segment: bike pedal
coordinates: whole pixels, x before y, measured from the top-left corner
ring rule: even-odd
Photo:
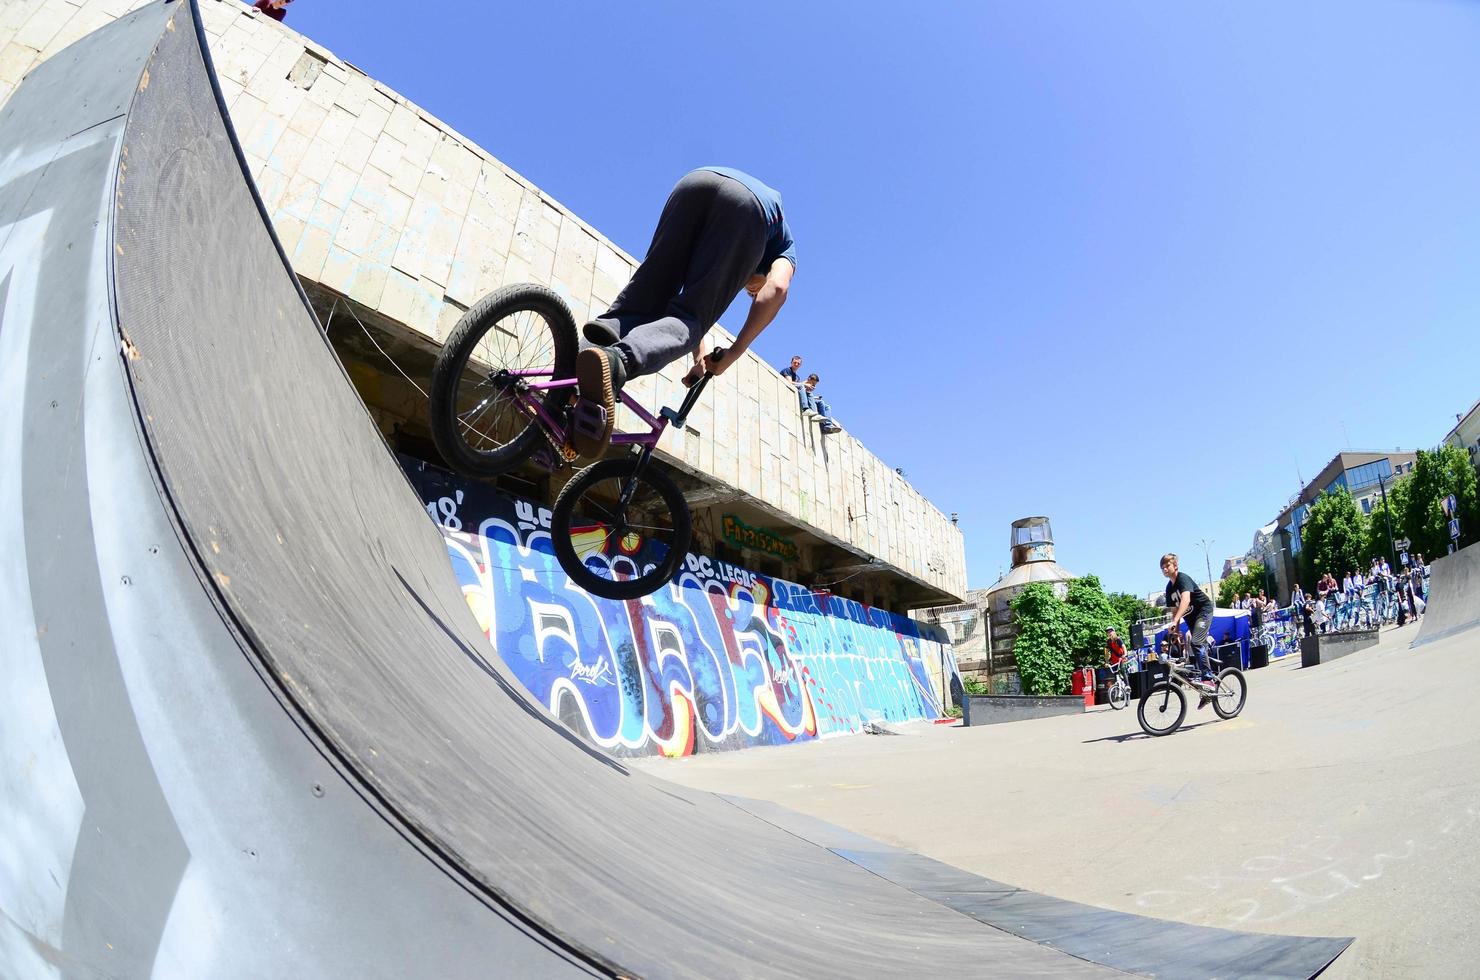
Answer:
[[[606,436],[608,422],[608,416],[605,407],[590,400],[582,398],[577,400],[571,411],[571,425],[572,431],[588,438],[600,441]]]

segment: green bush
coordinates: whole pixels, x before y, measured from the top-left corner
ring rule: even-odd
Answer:
[[[1031,583],[1012,599],[1011,606],[1019,630],[1013,649],[1024,693],[1043,696],[1069,693],[1072,665],[1071,655],[1073,631],[1064,604],[1046,583]]]

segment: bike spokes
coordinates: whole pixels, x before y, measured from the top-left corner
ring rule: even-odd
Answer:
[[[690,535],[688,508],[679,488],[654,465],[642,466],[636,458],[603,460],[579,472],[561,492],[552,513],[552,542],[557,558],[574,583],[603,598],[634,598],[651,593],[673,578],[687,552]]]
[[[457,380],[454,398],[456,432],[461,441],[474,453],[486,453],[507,445],[531,423],[526,386],[528,382],[548,381],[554,372],[556,352],[552,329],[541,312],[529,308],[515,311],[490,325],[473,346]]]
[[[674,544],[676,531],[672,514],[666,502],[654,487],[645,482],[613,477],[596,482],[581,496],[580,512],[587,520],[571,527],[571,546],[581,564],[599,576],[619,581],[642,575],[644,568],[663,563]],[[625,490],[628,498],[622,501]]]

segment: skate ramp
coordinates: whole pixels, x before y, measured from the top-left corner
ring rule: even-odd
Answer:
[[[1472,545],[1432,562],[1430,568],[1429,595],[1419,634],[1413,643],[1415,647],[1472,630],[1480,626],[1480,546]]]
[[[1013,977],[1123,975],[1107,931],[1138,917],[1103,913],[1078,925],[1071,906],[1046,899],[1061,921],[1042,936],[1076,932],[1077,956],[994,923],[989,909],[962,914],[933,897],[907,853],[878,866],[718,798],[634,774],[570,732],[529,697],[488,646],[454,579],[443,542],[332,353],[270,229],[226,120],[193,4],[152,3],[37,68],[0,113],[0,574],[0,826],[0,972],[7,976],[914,976],[938,970]],[[1348,941],[1202,931],[1173,944],[1157,975],[1312,976]],[[956,874],[947,889],[957,895],[973,886]]]

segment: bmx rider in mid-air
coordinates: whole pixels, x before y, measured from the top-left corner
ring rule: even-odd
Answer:
[[[707,371],[716,377],[732,366],[776,316],[785,301],[796,264],[795,247],[779,193],[748,174],[730,168],[708,167],[690,172],[677,183],[662,210],[648,253],[608,311],[585,324],[582,334],[594,345],[577,354],[576,373],[581,397],[602,406],[606,413],[604,432],[572,434],[572,447],[584,457],[600,456],[609,444],[615,413],[615,394],[632,378],[656,372],[685,353],[693,352],[695,363],[683,380],[690,387]],[[753,302],[734,343],[723,353],[700,356],[703,337],[743,287]]]
[[[1188,574],[1180,572],[1178,556],[1171,552],[1162,557],[1160,567],[1168,582],[1165,592],[1166,606],[1172,617],[1166,631],[1169,639],[1176,635],[1180,623],[1185,619],[1189,627],[1189,639],[1195,651],[1200,675],[1199,684],[1210,690],[1216,689],[1216,679],[1211,669],[1207,649],[1214,607],[1213,603]]]

